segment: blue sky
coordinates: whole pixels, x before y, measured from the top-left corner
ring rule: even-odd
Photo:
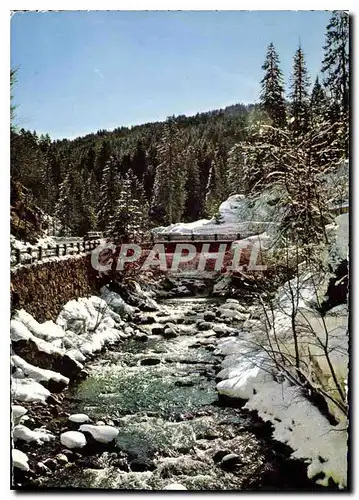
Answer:
[[[323,54],[322,49],[325,39],[325,32],[331,13],[322,11],[133,11],[65,12],[34,12],[16,13],[11,20],[11,67],[19,67],[18,78],[14,94],[17,111],[17,125],[41,133],[49,133],[52,138],[74,137],[102,129],[110,129],[164,119],[171,114],[194,114],[199,111],[215,109],[239,102],[249,103],[257,101],[266,47],[272,40],[279,54],[286,82],[291,71],[293,55],[300,40],[305,54],[309,71],[313,79],[319,71]]]

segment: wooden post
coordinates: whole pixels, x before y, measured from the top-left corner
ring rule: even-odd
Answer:
[[[64,251],[63,255],[66,255],[67,253],[67,245],[65,242],[64,247]]]
[[[41,246],[39,247],[38,248],[38,260],[41,261],[42,259],[42,250],[43,250]]]
[[[27,253],[30,254],[31,260],[32,263],[32,249],[33,248],[29,247],[28,246]]]
[[[21,253],[20,249],[17,248],[16,250],[15,248],[16,262],[18,265],[21,261]]]
[[[76,253],[80,254],[81,252],[81,242],[79,242],[81,241],[77,242],[77,246],[78,252]]]
[[[56,248],[56,256],[59,257],[60,255],[60,247],[57,243]]]

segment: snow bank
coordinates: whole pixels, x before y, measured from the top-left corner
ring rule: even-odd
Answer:
[[[307,399],[301,395],[298,387],[291,386],[287,383],[279,384],[275,382],[262,384],[256,394],[251,397],[245,407],[249,409],[255,409],[263,420],[272,422],[275,429],[273,435],[274,439],[285,443],[295,450],[292,456],[310,462],[308,469],[308,477],[312,478],[321,472],[325,477],[316,482],[327,487],[330,477],[342,488],[346,487],[347,481],[347,443],[348,437],[345,423],[335,426],[330,425],[326,418]]]
[[[216,375],[225,379],[217,384],[218,393],[234,398],[238,398],[248,400],[244,407],[258,412],[259,416],[265,421],[270,421],[274,427],[273,438],[287,444],[294,450],[292,456],[309,462],[307,477],[311,478],[322,471],[325,477],[316,482],[327,486],[330,477],[341,487],[346,487],[347,469],[347,435],[344,422],[339,426],[333,427],[327,420],[300,392],[298,387],[290,386],[288,382],[278,383],[269,372],[263,370],[261,359],[257,357],[248,358],[241,353],[240,342],[231,341],[230,345],[222,341],[223,346],[219,345],[219,351],[223,354],[231,352],[231,364]],[[233,349],[238,348],[237,356],[233,356]]]
[[[29,347],[40,355],[45,354],[49,364],[64,360],[63,367],[65,376],[52,370],[34,366],[36,354],[34,359],[24,360],[21,349],[26,347],[19,345],[18,355],[13,355],[11,359],[12,372],[12,392],[13,398],[19,401],[38,401],[45,402],[50,393],[42,384],[51,384],[51,390],[60,390],[69,383],[69,378],[83,369],[83,363],[87,357],[99,351],[106,345],[115,343],[136,334],[137,330],[127,327],[121,315],[132,314],[136,309],[127,304],[119,295],[104,288],[102,292],[105,299],[95,296],[70,301],[64,306],[55,323],[50,321],[40,324],[29,314],[24,309],[16,311],[10,324],[12,342],[24,341],[29,343]],[[149,294],[144,291],[143,296],[149,298]]]
[[[308,476],[311,478],[322,472],[325,476],[316,482],[327,486],[330,477],[341,487],[345,487],[347,478],[347,422],[345,416],[334,406],[328,406],[340,423],[333,427],[324,416],[301,393],[298,387],[290,385],[280,374],[263,347],[269,346],[265,326],[259,321],[246,320],[237,337],[222,338],[218,340],[216,354],[224,355],[222,369],[217,375],[221,380],[217,385],[218,392],[229,397],[248,400],[244,408],[256,410],[262,419],[270,421],[274,427],[274,438],[289,445],[294,451],[292,456],[306,460],[308,464]],[[339,381],[348,380],[348,311],[346,305],[339,306],[328,312],[323,319],[315,308],[317,301],[316,292],[320,295],[327,285],[326,277],[302,273],[299,277],[292,280],[280,288],[273,303],[275,307],[268,332],[274,342],[274,331],[278,344],[284,353],[290,353],[293,348],[293,339],[291,319],[292,305],[290,286],[297,306],[295,321],[299,342],[299,348],[302,358],[315,372],[309,374],[312,378],[316,373],[322,384],[322,376],[331,395],[335,397],[335,387],[321,344],[328,344],[329,356]],[[232,303],[226,303],[221,307],[231,311]],[[310,350],[311,358],[307,357]]]
[[[247,198],[243,195],[233,195],[221,204],[218,211],[219,215],[208,220],[204,219],[189,223],[179,223],[173,224],[167,227],[158,227],[153,230],[155,238],[165,234],[169,234],[188,235],[193,233],[198,235],[229,234],[237,235],[239,233],[242,239],[252,235],[257,235],[262,233],[275,231],[284,212],[278,208],[277,204],[280,197],[278,192],[274,189],[266,191],[256,198]]]

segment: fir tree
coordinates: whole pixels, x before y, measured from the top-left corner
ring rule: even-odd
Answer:
[[[71,163],[62,183],[60,184],[59,191],[59,197],[55,209],[55,217],[60,221],[61,227],[61,235],[67,235],[76,234],[76,224],[78,221],[78,213],[75,208],[77,192],[77,183]]]
[[[310,102],[309,95],[310,81],[302,49],[299,47],[295,54],[293,62],[293,72],[291,76],[291,91],[290,95],[291,101],[291,129],[298,134],[305,133],[308,129],[309,124]]]
[[[102,182],[101,182],[99,199],[97,212],[98,220],[98,226],[100,230],[106,232],[114,214],[116,209],[116,204],[119,192],[119,175],[118,173],[119,161],[112,155],[106,163],[102,173]]]
[[[184,213],[184,218],[188,220],[197,220],[202,213],[204,200],[203,199],[203,193],[201,187],[200,171],[198,163],[198,157],[199,153],[197,147],[190,144],[186,149],[183,156],[184,160],[184,164],[187,171],[187,180],[185,188],[187,195]]]
[[[228,154],[228,178],[229,194],[240,194],[245,192],[244,179],[244,174],[246,167],[247,156],[244,149],[243,144],[239,143],[234,145],[230,150]]]
[[[159,163],[156,170],[156,174],[154,184],[154,193],[152,203],[151,212],[156,220],[161,220],[167,224],[171,224],[180,220],[184,210],[186,196],[185,189],[185,185],[187,173],[184,167],[182,154],[183,150],[182,138],[177,125],[174,119],[170,118],[164,125],[163,132],[160,142],[157,149],[157,156]]]
[[[94,170],[98,183],[102,183],[102,174],[105,166],[111,156],[111,150],[108,141],[104,140],[97,145],[95,152],[94,161]]]
[[[320,85],[319,77],[317,76],[312,90],[310,102],[310,113],[312,122],[316,120],[319,116],[324,116],[327,106],[327,102],[325,93],[321,84]]]
[[[135,151],[131,159],[131,168],[134,174],[136,175],[140,182],[143,182],[143,178],[148,166],[147,161],[148,161],[147,156],[146,150],[142,141],[138,139]]]
[[[349,107],[349,14],[343,11],[334,11],[327,27],[326,42],[323,48],[326,53],[322,62],[322,72],[324,76],[324,86],[329,92],[332,98],[339,102],[343,113],[347,112]]]
[[[227,159],[225,153],[222,148],[218,147],[215,150],[210,170],[206,191],[205,207],[207,215],[214,215],[216,212],[219,206],[228,196],[227,173]]]
[[[114,213],[110,220],[108,231],[109,236],[117,243],[138,240],[144,233],[146,224],[147,208],[143,203],[144,191],[130,169],[126,175],[120,179],[120,183],[119,196],[116,204]]]
[[[10,69],[10,103],[11,101],[10,108],[10,126],[11,130],[15,130],[14,120],[15,118],[15,111],[16,107],[13,102],[14,97],[13,94],[13,89],[15,85],[16,81],[17,83],[16,74],[17,70]]]
[[[267,113],[271,120],[274,127],[281,128],[285,126],[286,122],[286,115],[284,91],[283,76],[279,66],[279,58],[272,42],[268,47],[265,61],[262,67],[265,72],[265,75],[261,81],[262,88],[260,94],[260,102],[263,108]]]

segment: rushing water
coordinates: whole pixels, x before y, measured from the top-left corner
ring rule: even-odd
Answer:
[[[253,433],[253,427],[258,424],[243,410],[219,405],[215,376],[220,360],[213,352],[213,340],[206,338],[206,332],[198,332],[195,328],[195,321],[204,310],[214,310],[218,304],[204,299],[185,299],[166,302],[165,310],[174,322],[180,317],[181,324],[177,324],[181,334],[175,338],[168,340],[152,335],[146,343],[133,340],[123,343],[116,351],[109,351],[100,359],[92,364],[89,378],[78,386],[72,396],[72,412],[87,413],[94,422],[100,420],[117,426],[120,432],[112,448],[97,453],[96,460],[90,457],[83,467],[75,466],[54,478],[48,486],[125,489],[141,489],[160,490],[172,483],[180,483],[190,490],[233,490],[253,488],[265,483],[269,457],[272,453],[261,437]],[[233,452],[239,457],[233,466],[224,466],[220,459]],[[204,344],[198,347],[198,340]]]

